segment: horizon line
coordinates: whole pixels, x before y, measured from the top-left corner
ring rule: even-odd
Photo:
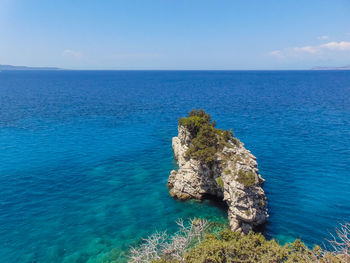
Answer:
[[[328,66],[315,66],[311,68],[291,69],[209,69],[211,68],[203,69],[194,69],[196,68],[191,69],[171,68],[159,68],[143,69],[141,68],[131,69],[125,68],[127,69],[100,69],[68,68],[63,68],[51,66],[18,66],[7,64],[0,64],[0,71],[307,71],[311,70],[312,71],[319,71],[332,70],[343,71],[350,70],[350,66],[340,66],[336,67]]]

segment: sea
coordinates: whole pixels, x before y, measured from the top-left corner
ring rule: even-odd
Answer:
[[[135,246],[145,237],[157,231],[175,232],[177,219],[200,217],[217,222],[228,223],[225,209],[215,201],[178,201],[170,197],[166,184],[170,171],[177,168],[171,146],[172,137],[176,136],[178,117],[183,117],[193,108],[202,108],[214,118],[218,128],[232,129],[234,133],[257,158],[260,173],[266,180],[264,187],[268,200],[269,218],[262,231],[268,239],[274,238],[282,244],[300,239],[311,247],[316,244],[324,247],[339,224],[350,221],[350,71],[69,71],[1,71],[0,77],[0,261],[8,263],[37,263],[60,262],[65,263],[126,262],[130,246]]]

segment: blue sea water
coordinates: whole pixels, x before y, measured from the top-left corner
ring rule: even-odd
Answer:
[[[212,201],[198,202],[180,202],[169,197],[166,185],[169,172],[176,167],[171,147],[171,138],[177,134],[177,118],[184,115],[194,107],[202,107],[211,114],[220,128],[232,128],[235,134],[258,159],[260,171],[266,181],[264,188],[267,194],[270,217],[265,229],[266,236],[284,242],[300,238],[310,245],[324,243],[339,222],[350,221],[350,71],[51,71],[2,71],[0,78],[0,262],[123,262],[127,248],[155,230],[175,230],[175,219],[199,216],[226,223],[226,212]]]

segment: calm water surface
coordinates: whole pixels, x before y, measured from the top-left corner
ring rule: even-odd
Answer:
[[[248,71],[169,71],[121,72],[107,71],[7,72],[0,73],[0,260],[4,262],[122,262],[129,246],[138,242],[140,238],[157,230],[174,230],[176,219],[198,216],[225,222],[226,212],[210,202],[178,202],[169,196],[166,186],[168,174],[175,166],[171,146],[171,138],[177,134],[177,118],[184,115],[194,107],[202,107],[211,114],[220,128],[232,128],[236,134],[257,157],[261,174],[266,180],[265,189],[269,202],[270,217],[265,231],[266,235],[284,242],[300,238],[308,244],[322,244],[339,222],[350,221],[350,71]]]

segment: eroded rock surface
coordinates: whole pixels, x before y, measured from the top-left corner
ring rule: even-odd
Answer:
[[[169,189],[172,196],[183,200],[192,198],[197,199],[202,199],[209,195],[216,196],[226,202],[228,206],[228,217],[231,229],[234,231],[240,231],[247,233],[254,227],[264,223],[268,218],[266,197],[262,187],[265,180],[261,176],[258,171],[256,157],[250,153],[238,139],[232,138],[224,148],[216,153],[216,161],[209,165],[201,163],[197,160],[190,158],[186,158],[186,152],[191,143],[192,138],[190,132],[183,126],[179,125],[178,130],[178,136],[172,139],[172,145],[176,159],[180,169],[171,171],[168,182]]]

